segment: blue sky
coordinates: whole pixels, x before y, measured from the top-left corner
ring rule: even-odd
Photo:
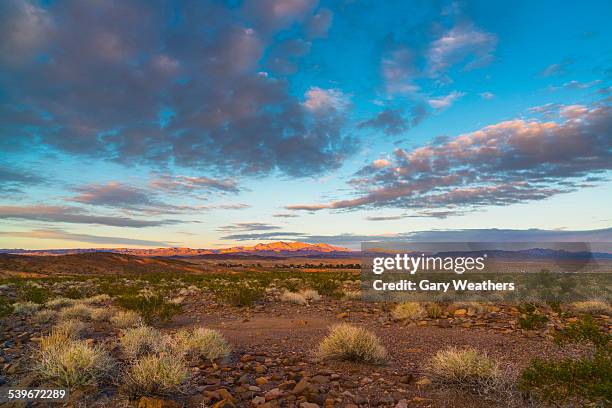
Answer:
[[[276,0],[213,2],[132,1],[50,1],[10,0],[0,4],[0,204],[0,247],[41,248],[147,246],[212,247],[275,240],[321,241],[354,247],[362,240],[416,237],[428,231],[493,231],[489,238],[512,239],[524,230],[556,231],[558,239],[592,237],[593,229],[608,235],[611,224],[612,102],[612,3],[604,1],[566,2],[415,1],[411,2]]]

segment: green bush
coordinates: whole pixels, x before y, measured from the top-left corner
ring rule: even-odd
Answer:
[[[152,296],[134,295],[126,295],[118,297],[116,301],[118,305],[126,309],[138,312],[147,323],[151,323],[153,321],[158,319],[162,321],[170,320],[174,315],[179,314],[182,310],[181,304],[176,304],[165,301],[161,295],[157,294]]]
[[[610,335],[603,333],[590,315],[585,315],[582,319],[575,323],[570,324],[567,328],[555,333],[555,338],[556,342],[561,344],[569,342],[591,342],[598,348],[604,348],[609,343]]]
[[[40,287],[31,285],[25,285],[20,288],[18,295],[18,297],[21,301],[28,302],[33,302],[38,304],[42,304],[46,302],[50,297],[50,291],[44,287]]]
[[[539,395],[544,401],[552,403],[565,401],[569,398],[581,398],[591,403],[605,405],[612,403],[612,364],[609,353],[599,352],[592,359],[584,358],[578,360],[566,359],[559,361],[547,361],[539,359],[532,362],[530,366],[525,369],[520,377],[519,388]]]
[[[217,291],[217,296],[231,305],[239,307],[248,306],[252,305],[253,302],[263,298],[263,290],[259,288],[254,288],[243,285],[233,285],[233,286]]]
[[[0,296],[0,318],[2,318],[11,314],[12,314],[14,309],[11,302],[10,302],[4,297]]]

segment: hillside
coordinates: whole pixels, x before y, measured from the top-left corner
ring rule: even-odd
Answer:
[[[174,259],[144,258],[131,255],[102,252],[91,253],[71,254],[63,256],[32,256],[8,254],[0,254],[0,276],[10,276],[22,273],[48,275],[111,275],[157,273],[196,273],[202,271],[201,267],[190,263]]]

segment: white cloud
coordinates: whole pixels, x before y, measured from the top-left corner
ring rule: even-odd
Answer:
[[[435,109],[444,109],[450,107],[454,102],[466,94],[462,92],[454,91],[447,95],[429,99],[428,102],[431,107]]]

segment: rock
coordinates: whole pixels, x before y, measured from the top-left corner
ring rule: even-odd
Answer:
[[[467,310],[465,309],[459,309],[455,310],[453,315],[456,316],[465,316],[467,314]]]
[[[344,319],[348,317],[348,313],[347,312],[343,312],[338,314],[335,316],[339,319]]]
[[[320,408],[320,406],[318,404],[309,402],[303,402],[299,405],[300,407],[301,408]]]
[[[296,385],[292,391],[292,393],[296,395],[300,395],[307,391],[311,388],[311,384],[307,381],[307,378],[302,378]]]
[[[408,404],[406,399],[402,399],[396,404],[395,408],[408,408]]]
[[[318,384],[325,384],[329,383],[330,380],[328,376],[321,375],[317,375],[313,377],[311,381]]]
[[[399,378],[399,382],[403,384],[407,384],[411,383],[414,379],[414,377],[412,374],[408,374]]]
[[[223,388],[216,390],[216,391],[220,397],[221,398],[229,401],[234,402],[234,398],[230,392],[226,389],[224,388]]]
[[[255,379],[255,383],[260,386],[261,385],[263,385],[269,382],[268,381],[265,377],[259,377]]]
[[[275,400],[279,398],[283,395],[283,393],[280,389],[276,388],[274,388],[266,393],[265,396],[266,401]]]
[[[174,401],[169,400],[165,400],[151,397],[147,397],[145,396],[140,399],[138,404],[138,408],[181,408],[181,405]]]
[[[223,399],[223,400],[216,402],[213,406],[212,404],[212,408],[236,408],[236,406],[233,402],[229,400]]]
[[[253,405],[258,406],[263,404],[266,402],[265,398],[261,396],[256,396],[258,397],[253,398],[253,400],[251,401]]]

